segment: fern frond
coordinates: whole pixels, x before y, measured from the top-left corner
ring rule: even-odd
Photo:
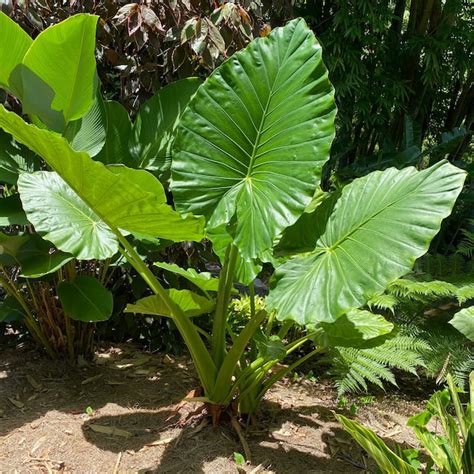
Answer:
[[[449,282],[440,280],[420,281],[412,279],[405,278],[396,280],[389,285],[388,289],[388,293],[400,298],[401,297],[416,300],[422,297],[447,297],[456,295],[457,287],[453,284]]]
[[[460,305],[466,302],[471,299],[474,299],[474,283],[470,284],[469,284],[459,287],[456,292],[456,296]]]
[[[374,308],[381,310],[390,310],[393,314],[395,308],[400,301],[395,295],[391,294],[376,294],[371,297],[368,302],[368,306],[371,310]]]
[[[394,338],[387,340],[382,345],[366,349],[345,348],[341,347],[333,349],[326,360],[331,364],[330,373],[334,377],[339,396],[346,393],[368,391],[368,382],[384,389],[384,383],[396,384],[396,380],[392,370],[396,368],[415,374],[418,367],[424,367],[424,362],[420,352],[429,348],[424,341],[415,338],[407,335],[397,334]]]
[[[474,255],[474,232],[464,228],[463,233],[463,237],[458,246],[457,252],[467,258],[471,259]],[[467,225],[474,229],[474,219],[469,219]]]

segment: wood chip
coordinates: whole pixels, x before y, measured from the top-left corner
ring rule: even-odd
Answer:
[[[26,375],[26,378],[30,385],[36,390],[40,390],[42,389],[42,385],[38,382],[30,375]]]
[[[19,400],[8,397],[8,400],[16,407],[20,409],[25,407],[24,403]]]
[[[121,451],[118,455],[116,463],[114,469],[113,474],[117,474],[119,472],[119,468],[122,456],[122,452]]]
[[[146,446],[151,446],[149,447],[164,445],[168,444],[174,440],[176,438],[174,437],[169,437],[167,438],[161,439],[153,442],[151,443],[146,444]]]
[[[119,363],[115,363],[115,367],[119,369],[124,369],[132,367],[135,367],[143,365],[148,362],[151,358],[148,356],[144,356],[146,357],[140,357],[132,359],[122,359]]]
[[[132,437],[133,435],[132,433],[112,426],[107,426],[95,424],[86,425],[95,432],[103,434],[106,434],[114,436],[118,436],[126,438]]]
[[[86,379],[81,382],[81,385],[85,385],[90,383],[101,378],[102,378],[102,374],[99,374],[94,376]]]

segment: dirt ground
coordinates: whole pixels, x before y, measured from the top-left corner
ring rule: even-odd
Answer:
[[[249,428],[246,434],[252,454],[252,462],[239,467],[234,460],[234,452],[243,453],[243,449],[230,425],[212,427],[205,416],[192,414],[198,407],[194,404],[181,404],[182,398],[197,385],[192,365],[185,357],[179,358],[137,352],[133,346],[122,345],[98,352],[94,362],[82,367],[72,367],[60,362],[53,362],[28,349],[0,349],[0,473],[59,472],[88,473],[227,473],[250,472],[254,474],[265,472],[286,473],[351,473],[372,472],[372,467],[363,453],[338,426],[333,417],[332,410],[338,410],[334,390],[326,382],[281,383],[268,394],[256,427]],[[405,426],[406,418],[421,408],[418,401],[386,395],[359,409],[356,418],[385,438],[390,438],[411,446],[418,444]]]

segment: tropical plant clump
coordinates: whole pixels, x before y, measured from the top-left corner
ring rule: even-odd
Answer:
[[[222,63],[205,82],[190,78],[167,86],[143,106],[133,124],[117,104],[102,102],[93,56],[96,16],[77,15],[44,31],[34,42],[6,16],[0,17],[8,30],[6,49],[16,52],[2,70],[1,85],[20,100],[26,120],[0,106],[0,129],[41,159],[41,170],[21,172],[16,186],[27,220],[40,236],[55,246],[51,253],[65,252],[79,261],[104,261],[116,266],[124,258],[147,283],[150,294],[127,306],[126,312],[170,318],[178,329],[194,361],[202,389],[197,399],[206,403],[215,423],[232,404],[240,414],[255,415],[267,390],[291,370],[331,346],[362,347],[384,341],[394,328],[382,315],[363,309],[372,298],[411,270],[416,259],[423,255],[453,206],[465,180],[465,173],[446,161],[424,166],[377,171],[352,181],[336,192],[324,193],[319,187],[323,166],[328,160],[334,135],[335,101],[319,42],[301,18],[254,41]],[[199,241],[208,238],[222,265],[218,276],[156,260],[150,266],[138,243]],[[240,329],[229,325],[229,302],[241,285],[248,289],[251,319]],[[266,309],[257,308],[254,283],[264,264],[275,267]],[[68,82],[53,69],[57,50],[79,71],[80,80]],[[158,268],[188,281],[194,289],[166,288],[156,274]],[[312,343],[312,350],[287,366],[278,366],[305,343]],[[63,38],[82,36],[82,50]],[[291,330],[297,324],[305,331],[295,339]],[[171,200],[160,181],[170,183]],[[89,292],[98,307],[105,300]],[[48,54],[42,52],[41,44],[50,40]],[[31,91],[43,90],[38,103]],[[76,285],[82,277],[78,276],[66,284]],[[210,317],[210,326],[200,322]]]

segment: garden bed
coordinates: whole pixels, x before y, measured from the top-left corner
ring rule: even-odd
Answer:
[[[130,472],[193,472],[226,473],[239,471],[295,473],[310,472],[363,472],[367,462],[361,450],[345,434],[334,420],[331,410],[338,410],[335,392],[327,382],[280,383],[268,393],[257,426],[248,428],[247,435],[253,461],[242,467],[234,461],[234,452],[244,453],[235,433],[227,423],[213,428],[196,404],[180,402],[197,384],[192,365],[186,357],[172,358],[168,356],[141,353],[128,344],[99,351],[94,362],[78,368],[50,360],[29,349],[1,349],[0,370],[0,472],[96,472],[107,473]],[[416,441],[404,425],[407,417],[419,410],[421,405],[418,401],[393,396],[378,397],[370,406],[359,408],[357,419],[380,434],[411,446],[416,445]]]

